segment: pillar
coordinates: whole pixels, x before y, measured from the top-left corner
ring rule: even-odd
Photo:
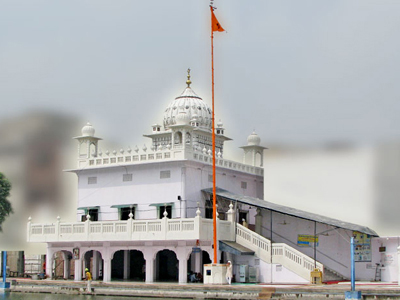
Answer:
[[[129,279],[130,277],[130,255],[129,250],[124,250],[124,266],[123,275],[123,279]]]
[[[97,251],[93,250],[93,259],[92,264],[93,262],[92,273],[92,279],[94,280],[98,280],[99,276],[99,264],[101,260],[100,257],[100,253]]]
[[[107,256],[103,258],[104,260],[103,281],[106,282],[110,282],[111,280],[111,258]]]
[[[64,279],[69,279],[70,273],[70,260],[68,254],[69,253],[63,252],[64,266],[64,273],[63,275]]]
[[[202,252],[192,253],[192,258],[194,258],[195,262],[195,267],[194,269],[196,273],[202,273]]]
[[[52,273],[53,265],[53,259],[54,251],[53,251],[48,247],[47,246],[46,259],[46,277],[52,279],[53,279],[53,271]]]
[[[145,262],[146,268],[146,283],[150,283],[154,282],[154,259],[150,258],[152,259],[146,259],[146,264]]]
[[[82,279],[82,261],[79,257],[79,259],[75,259],[75,263],[74,280],[77,281],[81,281]]]
[[[257,208],[257,213],[255,217],[255,231],[256,233],[261,235],[262,229],[262,221],[263,217],[262,219],[261,209],[259,208]]]

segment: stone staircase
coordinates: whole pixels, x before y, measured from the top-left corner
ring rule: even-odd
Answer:
[[[349,279],[345,277],[333,270],[325,266],[324,265],[323,282],[338,281],[344,281],[349,280]]]

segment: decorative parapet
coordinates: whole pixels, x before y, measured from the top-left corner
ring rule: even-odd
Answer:
[[[90,221],[71,223],[61,223],[59,219],[55,223],[45,224],[32,223],[29,218],[27,232],[27,242],[64,242],[87,241],[150,241],[173,240],[207,240],[211,241],[213,237],[212,220],[197,216],[194,218],[172,219],[167,218],[152,220],[137,220],[129,219],[125,221]],[[218,220],[218,234],[232,240],[234,239],[231,228],[233,223],[228,221]]]
[[[125,154],[122,150],[119,152],[114,151],[112,155],[108,152],[107,156],[99,156],[87,158],[80,158],[78,161],[78,168],[93,168],[116,165],[124,165],[139,164],[160,161],[168,161],[190,159],[212,165],[212,157],[211,152],[183,149],[175,147],[173,150],[165,149],[155,151],[148,153],[144,151],[140,152],[130,153],[130,151]],[[216,166],[223,168],[229,169],[261,176],[264,174],[263,168],[253,166],[225,159],[220,156],[216,158]]]

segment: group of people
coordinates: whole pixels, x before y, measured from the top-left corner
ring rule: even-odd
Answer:
[[[188,280],[193,283],[198,282],[203,282],[203,277],[201,273],[191,272],[190,271],[188,278],[189,276]]]

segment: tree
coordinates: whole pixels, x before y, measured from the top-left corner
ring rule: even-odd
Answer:
[[[5,220],[5,219],[9,214],[13,212],[11,204],[7,198],[9,197],[11,188],[11,185],[7,178],[1,173],[0,174],[0,233],[2,230],[2,224]]]

